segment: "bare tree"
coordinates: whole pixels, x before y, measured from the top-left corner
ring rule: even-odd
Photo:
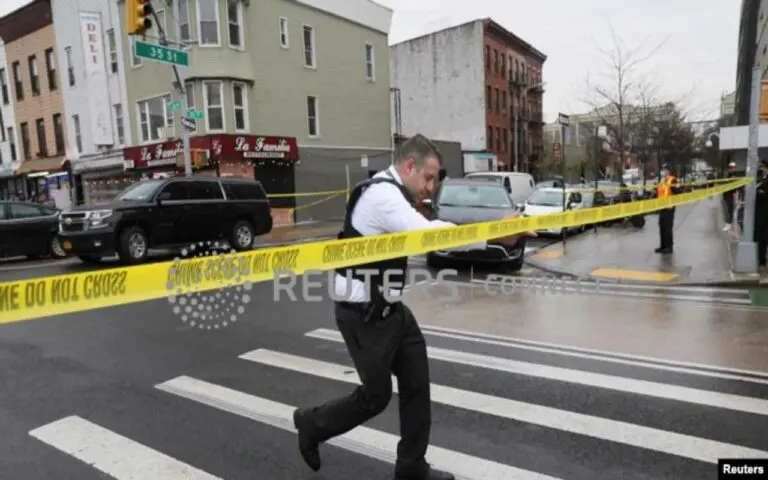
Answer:
[[[609,28],[611,36],[611,48],[607,49],[597,46],[596,47],[603,57],[606,71],[600,73],[598,82],[587,78],[587,89],[589,93],[584,102],[592,106],[601,124],[605,125],[607,131],[609,148],[618,154],[619,160],[617,171],[620,179],[624,167],[627,152],[632,147],[633,127],[640,122],[636,106],[638,102],[638,91],[643,89],[642,74],[638,69],[666,44],[666,39],[650,49],[645,48],[646,41],[635,47],[627,47],[609,22]]]

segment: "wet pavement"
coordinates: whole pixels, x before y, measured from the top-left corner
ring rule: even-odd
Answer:
[[[470,280],[465,271],[455,284],[459,296],[447,299],[447,285],[414,285],[405,298],[420,322],[429,347],[433,423],[428,460],[469,480],[540,479],[598,480],[639,479],[698,480],[717,477],[717,458],[768,457],[768,313],[731,302],[739,296],[702,288],[676,291],[679,296],[698,294],[694,302],[672,298],[673,289],[645,289],[646,297],[595,291],[595,283],[569,289],[558,284],[512,292],[479,283],[495,273],[487,270]],[[0,385],[0,416],[4,434],[0,446],[0,478],[15,479],[157,479],[382,480],[390,478],[399,429],[396,399],[380,416],[321,449],[324,468],[315,474],[300,461],[290,418],[293,406],[307,406],[350,393],[357,379],[334,323],[331,302],[275,301],[271,283],[260,283],[250,290],[244,313],[226,325],[216,320],[194,324],[178,317],[168,301],[151,301],[0,326]]]
[[[722,225],[719,221],[719,199],[707,199],[703,201],[678,207],[675,214],[674,253],[670,255],[661,255],[653,252],[659,245],[658,215],[646,216],[646,225],[641,229],[625,226],[600,227],[596,230],[589,230],[580,236],[541,250],[529,259],[529,264],[555,273],[583,278],[592,277],[625,281],[694,284],[718,284],[746,280],[732,275],[728,244],[721,231]]]

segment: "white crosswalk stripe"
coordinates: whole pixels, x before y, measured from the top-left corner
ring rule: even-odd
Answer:
[[[672,422],[661,429],[659,420],[644,422],[621,420],[588,409],[588,405],[577,409],[511,398],[498,393],[474,390],[458,375],[433,374],[430,390],[434,405],[542,429],[564,435],[668,457],[672,462],[694,462],[710,468],[722,458],[768,458],[768,438],[729,441],[717,432],[707,435],[699,428],[713,415],[734,415],[734,430],[748,422],[768,426],[768,374],[713,368],[703,366],[566,348],[456,330],[424,326],[423,331],[429,342],[428,353],[430,361],[452,366],[467,375],[492,375],[495,383],[503,384],[521,377],[563,390],[578,388],[589,389],[589,395],[598,402],[602,396],[619,395],[634,399],[640,407],[655,411],[659,406],[691,415],[696,425],[687,427]],[[183,479],[214,480],[233,477],[231,472],[197,468],[195,458],[176,458],[90,420],[85,410],[30,430],[29,436],[118,480]],[[182,372],[177,376],[149,387],[179,401],[243,419],[250,423],[295,434],[292,417],[296,405],[277,401],[275,393],[268,390],[253,392],[254,387],[225,385],[204,378],[193,372]],[[344,385],[360,383],[350,360],[338,363],[344,345],[338,331],[322,328],[306,332],[302,338],[317,349],[289,351],[260,346],[231,359],[243,369],[265,370],[297,381]],[[447,470],[464,480],[542,479],[571,478],[568,470],[546,462],[490,458],[457,447],[447,448],[446,440],[434,431],[426,459],[437,468]],[[398,435],[364,425],[327,443],[361,457],[394,464]],[[622,475],[618,469],[613,475],[631,479],[639,473]],[[690,463],[683,463],[676,475],[692,467]],[[616,369],[627,369],[627,377],[616,374]],[[584,465],[573,465],[574,471],[584,472]],[[328,478],[346,479],[330,471]],[[681,478],[695,478],[703,469]],[[657,375],[653,381],[640,377],[650,374]],[[398,385],[393,377],[393,392],[398,394]],[[212,424],[198,428],[216,429]],[[479,435],[473,431],[467,438]]]

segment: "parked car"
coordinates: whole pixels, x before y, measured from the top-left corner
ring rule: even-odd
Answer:
[[[563,201],[563,189],[559,188],[538,188],[530,197],[523,206],[523,215],[527,217],[537,216],[555,213],[560,213],[566,210],[570,210],[583,208],[583,197],[581,192],[573,190],[565,189],[565,208]],[[559,235],[573,231],[582,231],[586,228],[585,224],[580,226],[567,228],[564,233],[563,227],[550,228],[538,230],[537,232],[546,235]]]
[[[535,188],[535,183],[532,175],[520,172],[496,172],[490,171],[488,172],[475,172],[464,175],[466,179],[488,180],[501,183],[504,187],[515,205],[523,204],[533,192]]]
[[[499,220],[516,211],[516,206],[510,198],[502,183],[484,180],[458,179],[445,179],[433,208],[435,218],[461,225]],[[426,256],[429,266],[438,267],[450,262],[458,262],[496,264],[500,265],[511,271],[519,271],[523,265],[526,241],[526,237],[522,235],[514,247],[489,242],[486,249],[461,252],[451,251],[439,251],[431,252]]]
[[[98,262],[102,258],[117,254],[123,264],[134,264],[146,261],[149,249],[179,247],[202,241],[225,241],[234,249],[240,251],[251,249],[256,236],[270,232],[273,224],[269,203],[262,185],[256,181],[230,178],[175,177],[167,179],[153,179],[134,184],[120,193],[111,204],[83,206],[60,214],[59,235],[63,248],[86,262]]]
[[[67,256],[60,243],[57,236],[60,210],[53,207],[28,202],[0,201],[0,258],[23,256],[33,259],[49,256],[56,258],[62,258]]]

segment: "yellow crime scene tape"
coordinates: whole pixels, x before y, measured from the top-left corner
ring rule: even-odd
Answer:
[[[559,213],[412,232],[389,234],[349,240],[334,240],[256,250],[234,254],[186,259],[176,262],[165,262],[0,283],[0,323],[8,323],[157,299],[271,280],[281,272],[301,274],[307,271],[323,271],[375,261],[421,254],[530,231],[595,223],[657,211],[662,209],[694,202],[738,188],[755,180],[742,178],[710,188],[698,190],[669,197]]]

